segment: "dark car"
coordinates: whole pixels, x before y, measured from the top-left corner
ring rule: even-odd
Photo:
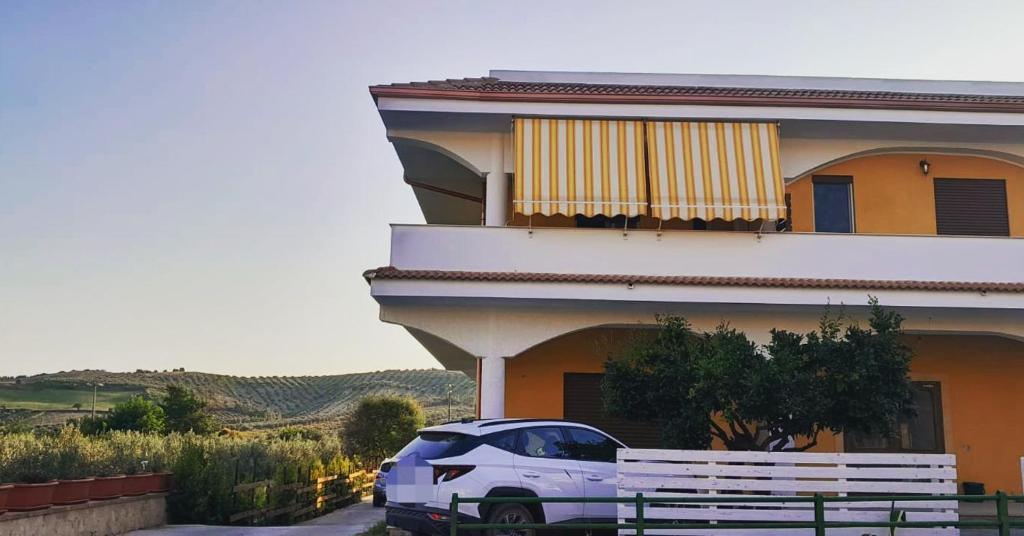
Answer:
[[[373,487],[373,496],[372,503],[374,507],[383,507],[386,503],[386,481],[387,473],[395,463],[394,459],[389,458],[382,463],[377,473]]]

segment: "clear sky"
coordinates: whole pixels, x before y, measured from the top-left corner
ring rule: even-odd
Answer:
[[[486,75],[489,68],[808,75],[1024,81],[1024,4],[1018,2],[860,1],[828,2],[507,2],[135,1],[4,1],[0,3],[0,375],[87,368],[121,370],[174,368],[250,375],[317,374],[438,366],[402,328],[381,324],[361,271],[388,263],[388,222],[423,222],[366,88],[375,83]]]

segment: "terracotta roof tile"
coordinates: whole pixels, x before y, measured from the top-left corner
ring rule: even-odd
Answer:
[[[389,266],[366,271],[363,276],[368,280],[423,280],[446,281],[580,283],[613,284],[677,285],[686,286],[734,286],[780,288],[817,288],[883,290],[905,290],[1024,293],[1024,282],[974,282],[952,281],[828,279],[701,276],[659,276],[641,275],[505,272],[446,271],[436,270],[404,270]]]
[[[485,100],[528,100],[571,102],[575,101],[620,103],[625,102],[714,104],[843,107],[890,107],[897,108],[1024,112],[1024,96],[924,93],[814,89],[638,85],[501,81],[496,78],[482,77],[370,86],[373,96],[391,96]]]

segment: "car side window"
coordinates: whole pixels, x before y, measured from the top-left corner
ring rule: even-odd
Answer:
[[[516,442],[518,435],[518,430],[508,430],[483,436],[485,443],[499,449],[510,452],[515,452]]]
[[[517,450],[520,455],[542,458],[569,458],[568,446],[561,430],[556,427],[540,427],[526,429],[521,431]]]
[[[569,457],[577,460],[616,463],[616,452],[620,445],[614,440],[596,431],[582,428],[566,428],[570,439],[568,446]]]

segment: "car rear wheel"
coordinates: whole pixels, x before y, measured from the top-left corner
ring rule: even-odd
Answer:
[[[372,507],[383,507],[386,503],[386,496],[379,494],[373,494],[372,503]]]
[[[486,522],[492,524],[529,524],[535,522],[532,514],[524,505],[518,504],[501,504],[494,507],[488,514]],[[486,536],[535,536],[535,529],[507,529],[490,529],[486,532]]]

